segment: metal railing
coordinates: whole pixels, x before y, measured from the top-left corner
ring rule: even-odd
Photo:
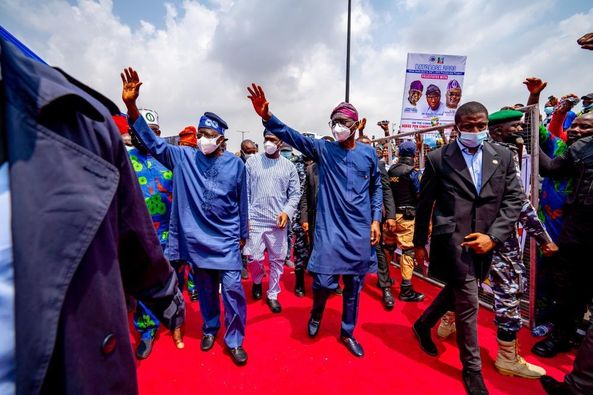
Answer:
[[[532,205],[537,209],[539,202],[540,185],[539,174],[539,138],[540,114],[538,105],[532,105],[517,109],[525,113],[524,132],[524,143],[525,151],[522,156],[522,179]],[[521,298],[521,312],[524,323],[532,327],[535,321],[536,294],[537,261],[538,251],[536,241],[527,235],[522,235],[521,239],[525,239],[522,258],[527,270],[528,288]],[[372,140],[374,144],[408,139],[412,137],[418,142],[417,136],[433,132],[443,133],[447,130],[453,128],[454,124],[446,124],[374,139]],[[493,305],[493,295],[486,286],[480,289],[480,303],[492,309]],[[423,171],[424,158],[427,153],[434,149],[422,144],[417,156],[417,163]],[[436,279],[423,276],[421,268],[416,267],[416,276],[425,279],[434,284],[442,284]],[[451,142],[456,137],[453,132],[446,140],[443,145]]]

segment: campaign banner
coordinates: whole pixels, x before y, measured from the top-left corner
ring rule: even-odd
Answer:
[[[462,90],[467,56],[408,53],[407,62],[400,132],[404,132],[453,122],[455,113],[462,99]]]

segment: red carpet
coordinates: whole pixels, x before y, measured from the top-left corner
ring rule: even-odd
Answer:
[[[292,270],[285,268],[282,293],[279,298],[284,310],[278,315],[273,315],[263,301],[254,301],[250,296],[251,280],[243,282],[248,295],[248,310],[247,331],[244,346],[250,358],[245,367],[236,367],[225,350],[220,330],[215,347],[207,353],[200,350],[201,326],[197,303],[188,303],[184,350],[176,350],[169,332],[161,330],[151,355],[147,360],[138,362],[138,377],[141,394],[328,394],[464,394],[464,389],[461,380],[461,366],[454,337],[443,342],[436,340],[441,355],[435,358],[428,356],[421,351],[411,331],[411,325],[438,292],[438,288],[421,280],[415,279],[416,288],[428,296],[422,304],[398,303],[391,313],[384,310],[380,301],[381,293],[375,286],[376,276],[369,275],[362,293],[358,325],[355,334],[367,353],[363,359],[354,358],[338,340],[342,297],[333,295],[329,300],[318,337],[312,341],[306,335],[306,323],[311,304],[310,279],[307,275],[308,295],[304,298],[298,298],[293,294],[294,276]],[[538,381],[502,376],[495,371],[493,365],[496,355],[496,343],[492,312],[481,308],[479,320],[479,332],[485,380],[491,394],[543,394]],[[530,354],[529,350],[536,339],[532,338],[527,329],[522,329],[520,337],[524,356],[530,361],[543,365],[551,375],[560,380],[570,370],[574,356],[566,354],[551,360],[540,359]],[[268,285],[264,279],[264,292]],[[394,278],[401,280],[398,272]],[[394,293],[400,290],[395,286]]]

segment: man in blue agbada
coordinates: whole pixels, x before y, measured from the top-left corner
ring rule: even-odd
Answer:
[[[170,223],[169,238],[166,255],[169,260],[184,260],[190,262],[196,270],[196,284],[199,291],[200,311],[204,320],[201,348],[205,352],[213,347],[215,337],[220,327],[220,304],[218,288],[220,282],[224,311],[224,318],[226,329],[224,340],[235,363],[245,364],[248,356],[242,346],[245,331],[246,313],[246,298],[241,282],[242,264],[240,250],[248,237],[248,205],[245,167],[241,159],[223,149],[224,131],[228,128],[225,122],[215,114],[206,112],[201,118],[197,133],[201,135],[198,151],[190,147],[170,145],[153,133],[139,113],[136,103],[141,83],[136,71],[128,67],[121,75],[123,86],[122,98],[128,110],[128,116],[133,132],[156,159],[172,171],[174,192]]]
[[[313,275],[313,306],[308,324],[309,337],[317,336],[326,301],[331,292],[337,288],[340,274],[344,281],[341,339],[351,353],[359,357],[364,355],[363,349],[353,336],[358,312],[359,296],[365,276],[375,258],[372,246],[379,242],[382,213],[382,188],[377,156],[372,147],[355,142],[354,136],[358,123],[358,114],[355,108],[347,103],[341,103],[332,111],[330,125],[336,142],[306,137],[284,124],[269,111],[269,106],[262,88],[254,84],[248,90],[255,110],[262,118],[265,127],[279,138],[315,161],[318,165],[319,185],[314,245],[308,268]]]

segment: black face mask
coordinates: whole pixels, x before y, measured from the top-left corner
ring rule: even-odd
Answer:
[[[525,135],[527,135],[523,132],[519,132],[521,133],[517,133],[505,134],[503,137],[503,142],[504,142],[508,144],[517,145],[524,144]]]

